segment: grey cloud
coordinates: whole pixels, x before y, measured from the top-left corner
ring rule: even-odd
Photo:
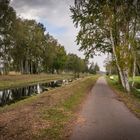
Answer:
[[[30,6],[35,8],[39,7],[50,6],[54,6],[54,3],[60,1],[58,0],[53,1],[51,0],[13,0],[12,3],[14,6],[18,8],[19,7],[21,7],[25,5],[29,7],[30,7]]]
[[[76,48],[75,38],[76,40],[77,31],[74,27],[72,20],[70,17],[71,14],[69,8],[70,5],[73,5],[74,1],[75,0],[13,0],[11,4],[16,10],[19,15],[24,18],[29,18],[29,19],[33,18],[34,19],[46,21],[48,23],[56,27],[63,27],[67,29],[67,30],[64,34],[60,34],[62,35],[56,33],[56,34],[49,32],[56,38],[57,38],[60,43],[64,45],[67,51],[70,52],[76,53],[81,56],[83,57],[82,53],[78,51],[78,45]],[[49,27],[47,27],[48,32],[49,31]]]
[[[35,8],[43,8],[41,7],[45,8],[44,7],[51,9],[53,9],[60,5],[63,5],[61,6],[66,5],[73,5],[73,0],[14,0],[10,3],[13,5],[15,6],[13,7],[20,8],[23,6]]]
[[[56,24],[56,26],[65,26],[63,25],[70,26],[68,25],[73,23],[72,22],[70,17],[70,13],[69,6],[74,4],[74,0],[28,0],[13,0],[11,3],[11,4],[22,17],[29,18],[41,19],[45,20],[45,19],[49,21],[51,25],[52,24]]]

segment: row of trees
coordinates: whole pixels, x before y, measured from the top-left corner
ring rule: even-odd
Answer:
[[[64,46],[60,45],[57,40],[52,37],[49,33],[46,33],[46,30],[43,24],[39,23],[34,20],[32,20],[22,19],[16,16],[16,13],[14,9],[9,5],[10,1],[11,0],[1,0],[0,3],[0,59],[1,65],[0,63],[1,71],[5,74],[7,74],[10,70],[28,74],[44,72],[54,73],[55,71],[58,73],[61,71],[71,71],[77,73],[81,72],[85,72],[87,69],[87,61],[78,57],[77,55],[73,54],[67,54],[65,50]]]
[[[116,66],[118,75],[120,80],[119,81],[126,91],[130,92],[131,88],[129,81],[129,77],[130,75],[134,79],[136,71],[136,69],[137,61],[140,61],[140,57],[139,59],[140,53],[140,1],[138,0],[75,0],[75,6],[71,7],[72,17],[74,22],[76,26],[80,25],[80,30],[78,34],[77,39],[78,44],[81,44],[81,50],[85,50],[86,55],[91,56],[97,51],[104,52],[106,52],[112,55],[114,61]],[[132,85],[133,87],[133,83],[132,81]]]

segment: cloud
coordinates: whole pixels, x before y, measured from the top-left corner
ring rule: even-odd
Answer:
[[[75,39],[76,41],[76,36],[78,32],[78,29],[75,28],[71,18],[71,14],[69,9],[70,5],[72,5],[74,4],[74,0],[12,0],[11,3],[11,4],[17,12],[17,16],[18,15],[21,17],[29,19],[35,19],[39,22],[43,23],[46,27],[47,32],[48,32],[52,35],[57,39],[58,39],[58,42],[65,46],[67,52],[75,53],[83,58],[85,58],[84,57],[83,53],[78,51],[79,47],[76,44]],[[96,60],[97,61],[98,61],[103,70],[103,64],[100,64],[103,61],[101,57]]]
[[[74,1],[72,0],[29,0],[13,0],[11,4],[16,10],[18,15],[21,17],[29,19],[35,19],[40,22],[41,22],[45,25],[48,32],[58,39],[59,42],[63,44],[68,52],[75,52],[79,54],[80,56],[84,56],[79,52],[75,42],[77,33],[77,31],[74,27],[71,17],[70,18],[71,14],[69,9],[70,5],[73,5]]]
[[[25,0],[13,0],[11,4],[22,17],[30,19],[33,18],[40,20],[43,19],[44,21],[46,20],[51,24],[53,24],[59,27],[60,26],[68,26],[70,27],[72,23],[72,21],[70,17],[71,14],[69,8],[70,5],[73,5],[73,0],[29,0],[31,1]]]

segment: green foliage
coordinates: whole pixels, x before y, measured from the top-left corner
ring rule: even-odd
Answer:
[[[105,18],[102,10],[103,6],[102,8],[104,2],[99,1],[95,0],[94,2],[90,0],[87,1],[81,0],[81,3],[76,0],[77,1],[77,5],[74,6],[76,7],[71,7],[71,12],[73,13],[72,17],[75,24],[77,27],[78,25],[81,27],[77,37],[77,43],[81,45],[80,50],[84,50],[86,55],[89,57],[93,55],[97,51],[105,52],[106,51],[111,51],[111,46],[110,42],[107,38],[109,33],[104,25],[105,24],[104,19]]]
[[[117,68],[115,64],[115,60],[113,58],[109,58],[109,56],[105,61],[105,66],[107,75],[113,75],[111,74],[115,75],[116,74],[117,76],[118,73]]]
[[[67,59],[66,68],[71,71],[76,72],[74,73],[86,72],[87,68],[87,61],[84,59],[79,58],[77,55],[73,54],[68,54]]]
[[[63,47],[60,45],[59,45],[56,50],[55,54],[54,63],[53,62],[54,67],[57,71],[58,73],[58,70],[63,69],[65,65],[65,63],[67,58],[66,57],[66,53],[64,47]]]
[[[20,71],[23,73],[36,73],[39,71],[38,67],[42,60],[43,48],[43,44],[45,40],[44,33],[45,30],[42,24],[35,22],[37,21],[31,20],[25,20],[17,19],[16,22],[16,26],[14,31],[15,44],[13,49],[12,50],[11,56],[13,60],[14,69],[18,70],[16,71]]]
[[[94,63],[92,62],[89,68],[89,72],[92,74],[96,74],[99,70],[100,72],[100,69],[97,63],[94,65]]]
[[[65,70],[66,68],[68,71],[79,72],[83,72],[86,66],[84,60],[75,55],[75,60],[73,61],[74,65],[73,64],[72,68],[66,66],[67,64],[67,58],[69,59],[65,49],[55,38],[48,33],[46,33],[46,30],[43,24],[36,22],[38,21],[32,20],[22,19],[16,16],[16,14],[13,8],[9,5],[10,1],[8,0],[4,0],[0,1],[0,36],[0,61],[2,61],[4,69],[0,70],[0,71],[4,73],[8,73],[10,70],[20,72],[23,74],[32,74],[44,72],[53,73],[58,73]]]
[[[75,0],[75,6],[71,7],[72,17],[75,24],[75,25],[80,27],[80,30],[77,37],[77,43],[81,45],[80,49],[83,50],[88,57],[93,56],[97,51],[111,53],[115,59],[115,64],[118,70],[118,73],[121,80],[121,82],[124,88],[129,92],[130,90],[129,82],[128,81],[128,77],[131,71],[133,78],[135,75],[135,64],[137,59],[139,47],[140,37],[139,38],[140,26],[140,1],[120,0],[106,0],[102,1],[96,0],[95,1],[89,0]],[[138,61],[137,63],[137,68],[139,68]]]
[[[123,36],[126,32],[127,28],[127,22],[132,22],[131,26],[133,26],[133,22],[135,15],[136,17],[136,11],[139,15],[140,2],[137,2],[137,8],[136,10],[135,4],[131,1],[124,1],[126,0],[120,1],[110,1],[104,0],[106,1],[100,1],[96,0],[94,1],[90,0],[84,1],[86,0],[75,0],[76,4],[75,6],[70,9],[73,15],[72,14],[73,21],[77,27],[78,25],[81,27],[77,37],[77,43],[81,45],[81,50],[85,51],[87,55],[91,55],[95,53],[95,51],[108,52],[112,52],[112,45],[111,47],[109,28],[112,28],[113,32],[113,37],[117,40],[119,36],[123,38]],[[118,46],[118,48],[123,48],[128,49],[124,46]],[[119,32],[123,32],[121,36]],[[133,32],[133,27],[132,28],[131,33]],[[137,18],[139,18],[139,17],[137,14]],[[117,25],[117,30],[116,28]]]
[[[14,24],[16,18],[16,14],[13,8],[9,6],[9,2],[11,1],[7,0],[1,0],[0,3],[0,60],[3,61],[4,69],[5,73],[7,73],[9,69],[10,65],[9,61],[11,60],[11,56],[9,55],[13,45],[13,39],[12,35]]]

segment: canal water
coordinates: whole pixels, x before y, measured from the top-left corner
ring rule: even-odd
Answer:
[[[58,87],[63,85],[65,84],[69,84],[67,83],[73,81],[71,80],[55,80],[57,81],[52,81],[48,83],[49,82],[45,83],[39,83],[35,84],[22,87],[13,88],[9,89],[0,90],[0,106],[3,106],[7,104],[10,104],[17,101],[33,95],[41,94],[42,92],[47,91],[52,88]]]

